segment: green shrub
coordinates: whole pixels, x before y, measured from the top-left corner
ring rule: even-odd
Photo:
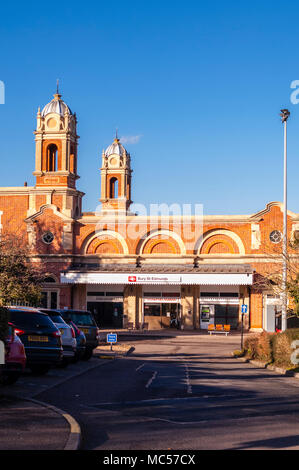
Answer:
[[[256,359],[267,362],[272,362],[273,358],[272,347],[272,336],[274,335],[264,332],[259,335],[250,336],[246,338],[244,348],[246,357],[252,359]]]
[[[242,350],[234,350],[233,353],[234,357],[243,357],[245,353],[244,349]]]
[[[257,359],[268,363],[271,362],[278,367],[282,367],[287,369],[296,367],[296,364],[293,364],[291,360],[291,356],[294,351],[291,347],[293,341],[299,340],[299,329],[289,329],[284,332],[276,334],[264,332],[258,335],[253,335],[246,338],[244,347],[246,356],[250,359]]]
[[[8,309],[4,308],[5,307],[0,307],[0,339],[2,342],[6,338],[8,331],[8,324],[9,314]]]
[[[272,341],[272,335],[266,332],[262,332],[258,338],[257,349],[257,358],[262,361],[268,362],[272,362],[273,358],[272,348],[272,344],[271,339]]]
[[[257,355],[258,335],[253,335],[255,336],[250,336],[245,339],[244,345],[245,355],[250,359],[256,359]]]
[[[278,334],[274,336],[273,341],[273,358],[275,365],[280,366],[286,368],[292,368],[295,366],[291,361],[291,355],[294,351],[291,347],[292,342],[295,340],[299,340],[299,329],[290,329]]]

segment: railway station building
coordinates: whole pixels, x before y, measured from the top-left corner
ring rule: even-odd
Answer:
[[[82,212],[84,194],[78,187],[78,148],[77,117],[57,92],[53,99],[37,113],[35,140],[34,186],[0,188],[1,231],[17,233],[29,243],[32,260],[44,270],[43,306],[49,308],[72,308],[93,311],[100,328],[140,328],[146,323],[149,329],[169,328],[176,321],[181,329],[207,329],[209,324],[229,324],[232,330],[240,328],[242,317],[242,305],[246,305],[247,312],[243,317],[245,329],[275,331],[275,316],[281,307],[280,295],[268,289],[264,280],[281,268],[281,251],[283,216],[283,205],[279,202],[269,202],[260,212],[245,215],[163,214],[136,213],[132,208],[132,195],[133,191],[131,157],[117,136],[100,157],[100,208],[94,212]],[[299,213],[288,211],[288,239],[293,239],[299,235]]]

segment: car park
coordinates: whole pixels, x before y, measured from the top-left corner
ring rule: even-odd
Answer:
[[[9,307],[10,321],[15,326],[15,332],[19,337],[24,345],[27,361],[27,365],[35,374],[40,375],[47,373],[51,366],[59,365],[63,358],[63,352],[60,332],[48,315],[35,308],[23,307]]]
[[[9,328],[8,335],[5,342],[5,364],[0,367],[0,385],[9,385],[15,383],[19,378],[23,372],[25,368],[26,362],[26,358],[25,349],[23,344],[15,332],[15,329],[10,322],[8,326]]]
[[[93,316],[90,312],[86,310],[66,309],[61,309],[59,311],[64,319],[66,321],[70,320],[74,322],[81,331],[85,334],[86,340],[86,348],[83,357],[84,361],[90,359],[93,353],[93,350],[97,347],[99,343],[99,339],[100,331]]]
[[[38,309],[42,312],[48,315],[60,331],[63,351],[63,357],[61,365],[64,366],[68,365],[74,359],[76,352],[77,344],[75,332],[73,327],[65,322],[61,315],[57,310],[47,309]]]

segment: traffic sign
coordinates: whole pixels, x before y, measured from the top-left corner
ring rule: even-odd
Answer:
[[[247,313],[248,307],[246,304],[243,304],[241,308],[241,313]]]
[[[109,333],[111,334],[107,334],[107,343],[113,344],[117,343],[117,334],[115,334]]]

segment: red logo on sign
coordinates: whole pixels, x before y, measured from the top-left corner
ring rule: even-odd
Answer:
[[[128,279],[129,282],[136,282],[137,281],[136,276],[129,276]]]

